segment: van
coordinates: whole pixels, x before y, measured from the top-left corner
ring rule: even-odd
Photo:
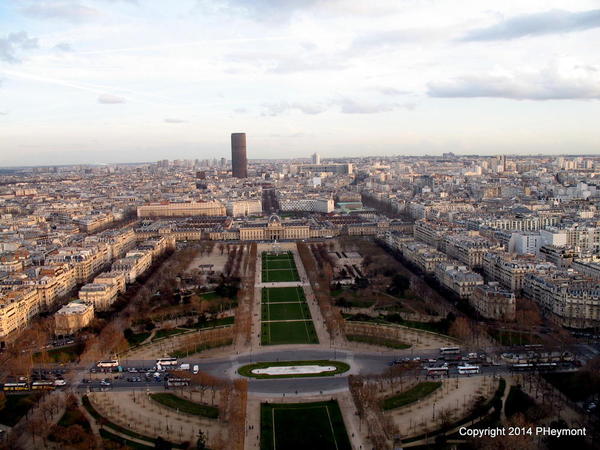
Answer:
[[[198,365],[194,365],[193,368],[193,374],[198,374],[199,372],[199,367]]]

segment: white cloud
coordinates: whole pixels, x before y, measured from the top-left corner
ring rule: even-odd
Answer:
[[[486,41],[515,39],[527,36],[537,36],[551,34],[577,32],[600,27],[600,9],[576,12],[560,10],[553,10],[530,14],[516,16],[499,22],[489,27],[475,29],[467,33],[461,40],[466,41]]]
[[[53,47],[57,50],[59,50],[65,52],[69,52],[73,51],[72,47],[71,46],[68,42],[60,42]]]
[[[23,50],[34,49],[38,47],[38,39],[36,38],[29,37],[28,33],[24,31],[10,33],[4,38],[0,38],[0,60],[2,60],[11,63],[16,63],[20,62],[20,58],[18,58],[17,54],[19,50]]]
[[[102,94],[97,98],[98,103],[105,104],[119,104],[124,103],[126,102],[125,98],[111,94]]]
[[[333,109],[345,114],[377,114],[402,109],[411,110],[415,108],[415,103],[382,102],[361,100],[357,100],[345,97],[343,98],[333,99],[318,103],[280,102],[263,104],[264,111],[262,115],[273,116],[278,116],[291,111],[297,111],[309,115],[316,115]]]
[[[174,124],[186,123],[187,121],[182,119],[176,118],[165,118],[164,121],[165,123]]]
[[[283,102],[270,103],[266,103],[262,105],[264,109],[263,115],[272,116],[277,116],[290,111],[298,111],[304,114],[313,115],[319,114],[327,110],[327,105],[295,102],[289,102],[281,101]]]
[[[481,97],[492,97],[522,100],[561,100],[600,99],[600,78],[589,76],[568,76],[561,75],[554,70],[549,69],[535,73],[519,73],[512,75],[467,75],[445,81],[429,82],[428,87],[428,94],[432,97],[442,97],[451,98],[464,97],[468,98]]]
[[[62,1],[56,0],[49,1],[37,0],[22,8],[22,13],[33,18],[44,19],[55,19],[73,22],[79,22],[95,18],[99,16],[100,12],[96,9],[86,6],[79,2],[74,0],[70,1]]]

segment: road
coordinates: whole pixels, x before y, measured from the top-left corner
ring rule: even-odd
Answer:
[[[232,355],[227,357],[206,359],[198,358],[181,358],[177,364],[188,363],[191,367],[198,365],[199,370],[219,378],[232,379],[241,378],[236,369],[244,365],[260,361],[335,360],[348,363],[351,368],[349,372],[333,376],[279,379],[249,379],[249,393],[259,395],[303,395],[335,393],[346,390],[348,386],[348,375],[355,374],[365,375],[380,374],[389,369],[391,360],[417,357],[423,360],[439,357],[439,351],[434,349],[413,354],[408,350],[393,352],[353,352],[346,350],[302,349],[270,350],[252,354]],[[104,376],[112,380],[110,390],[164,390],[164,382],[155,382],[151,376],[147,383],[143,373],[120,373],[94,374],[82,368],[81,373],[83,378],[93,381],[79,384],[80,389],[100,389],[99,378]],[[498,365],[480,366],[480,374],[469,376],[502,375],[510,373],[510,365],[496,358],[492,358]],[[150,360],[124,360],[120,361],[124,368],[135,368],[146,373],[156,365],[156,359]],[[455,366],[450,365],[449,375],[453,377],[470,375],[459,375]],[[132,382],[126,380],[133,377],[141,377],[143,382]],[[560,370],[575,370],[563,366]],[[422,374],[426,373],[423,369]]]

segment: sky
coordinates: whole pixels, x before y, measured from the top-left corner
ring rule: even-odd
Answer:
[[[248,158],[306,157],[317,151],[323,158],[372,155],[497,154],[600,154],[600,2],[596,0],[366,0],[0,0],[0,166],[126,162],[230,157],[230,132],[247,132]]]

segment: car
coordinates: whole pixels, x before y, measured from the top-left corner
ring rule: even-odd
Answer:
[[[63,379],[58,379],[54,380],[54,385],[57,386],[65,386],[67,384],[65,380]]]
[[[103,380],[100,382],[101,386],[111,386],[111,385],[110,381]]]

